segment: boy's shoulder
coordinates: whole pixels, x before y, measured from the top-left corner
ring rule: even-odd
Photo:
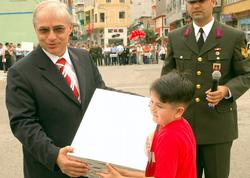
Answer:
[[[193,136],[193,132],[191,127],[187,120],[183,118],[180,119],[176,120],[175,120],[170,123],[164,127],[160,130],[159,135],[161,135],[161,137],[165,137],[165,139],[173,139],[180,140],[185,139],[185,137]]]

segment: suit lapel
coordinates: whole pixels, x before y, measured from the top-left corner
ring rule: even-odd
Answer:
[[[55,65],[43,51],[40,46],[39,48],[38,46],[37,53],[37,58],[36,62],[41,72],[42,76],[48,80],[51,84],[57,88],[68,98],[74,102],[78,104],[80,104],[79,103],[75,96],[74,96],[72,91],[68,85],[66,81],[60,72],[56,67]]]
[[[189,24],[185,30],[184,28],[185,32],[183,34],[185,35],[183,35],[184,37],[184,42],[186,46],[196,54],[199,54],[199,51],[196,40],[194,30],[192,23],[190,25]]]
[[[219,44],[219,40],[217,39],[216,38],[216,29],[217,29],[219,25],[217,21],[215,21],[211,30],[202,48],[201,47],[200,55],[204,54],[205,53]]]
[[[75,70],[78,81],[80,93],[80,95],[82,106],[83,107],[84,100],[86,99],[86,76],[87,76],[84,72],[84,70],[81,70],[84,68],[83,64],[80,60],[78,56],[74,53],[72,52],[71,48],[68,48],[69,54],[73,65]]]

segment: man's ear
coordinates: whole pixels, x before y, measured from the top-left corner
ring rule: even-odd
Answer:
[[[73,25],[69,25],[69,33],[70,35],[73,31]]]
[[[217,3],[217,1],[215,0],[211,0],[213,4],[213,7],[215,7]]]

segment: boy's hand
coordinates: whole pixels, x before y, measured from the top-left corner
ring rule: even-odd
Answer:
[[[145,152],[148,157],[149,157],[149,156],[151,149],[152,144],[154,135],[154,131],[153,133],[151,133],[147,136],[145,146]]]
[[[103,178],[123,178],[123,176],[113,167],[109,164],[107,164],[107,170],[104,172],[100,172],[96,173],[97,175]]]

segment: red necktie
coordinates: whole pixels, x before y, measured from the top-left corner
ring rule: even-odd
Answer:
[[[72,90],[77,99],[80,101],[79,93],[75,85],[72,81],[70,77],[65,69],[66,60],[63,58],[61,58],[57,60],[56,64],[59,70],[60,71],[67,82],[69,86]]]

